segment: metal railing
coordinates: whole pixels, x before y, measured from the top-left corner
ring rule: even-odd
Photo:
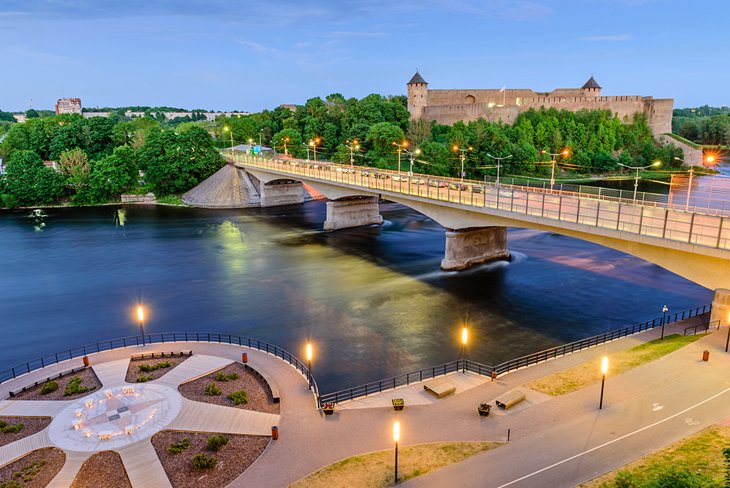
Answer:
[[[699,332],[706,332],[710,330],[710,329],[719,330],[720,326],[720,319],[715,321],[709,322],[709,321],[693,326],[686,327],[684,330],[684,335],[688,335],[688,331],[692,330],[692,335],[696,335]]]
[[[711,304],[675,313],[604,333],[523,356],[492,366],[470,360],[458,360],[354,387],[323,394],[320,398],[320,404],[331,402],[335,403],[358,398],[407,385],[462,370],[463,368],[467,371],[484,376],[491,376],[493,372],[499,375],[592,347],[640,332],[704,314],[710,311]]]
[[[189,332],[173,332],[167,333],[144,334],[145,344],[154,344],[180,342],[203,342],[229,344],[247,347],[271,354],[283,360],[293,366],[307,379],[311,376],[312,386],[316,398],[319,396],[319,390],[314,377],[310,375],[308,368],[298,357],[279,347],[260,340],[230,334]],[[0,372],[0,384],[28,373],[63,361],[85,356],[90,354],[122,348],[141,345],[142,341],[142,336],[129,336],[77,347],[41,357],[4,371]]]
[[[270,159],[226,152],[233,161],[245,167],[266,169],[289,176],[297,175],[324,182],[335,182],[354,188],[365,188],[385,196],[402,194],[417,198],[457,204],[465,207],[524,215],[529,219],[538,218],[692,244],[703,247],[730,250],[730,223],[725,215],[730,215],[730,211],[711,209],[706,211],[688,212],[683,209],[667,208],[667,202],[644,201],[640,203],[625,198],[555,189],[507,185],[413,174],[399,173],[395,171],[292,159]]]

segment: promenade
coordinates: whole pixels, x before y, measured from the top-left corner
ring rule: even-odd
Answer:
[[[456,393],[440,400],[425,393],[421,383],[338,404],[334,416],[322,416],[302,374],[285,361],[264,352],[242,346],[202,342],[169,343],[127,347],[90,355],[92,366],[105,387],[122,382],[131,353],[179,348],[193,349],[194,356],[152,384],[177,396],[176,386],[241,359],[241,352],[247,352],[250,365],[269,377],[281,395],[280,415],[276,415],[214,406],[184,399],[174,418],[160,429],[269,435],[272,424],[279,427],[279,440],[272,440],[258,459],[228,486],[283,487],[331,463],[358,454],[392,448],[391,431],[396,414],[402,430],[401,446],[440,441],[506,441],[508,428],[512,431],[509,444],[402,484],[406,486],[571,487],[730,417],[728,370],[730,354],[724,353],[725,327],[669,355],[615,377],[608,373],[603,410],[598,409],[600,382],[570,394],[552,397],[523,388],[533,379],[658,338],[660,329],[650,330],[510,373],[494,381],[469,373],[456,372],[446,377],[457,386]],[[155,486],[169,486],[148,437],[118,448],[133,486],[149,486],[149,480],[157,480]],[[58,401],[37,402],[0,400],[0,415],[46,415],[58,418],[68,402]],[[0,466],[38,447],[58,445],[48,428],[31,437],[0,447]],[[492,410],[490,417],[479,417],[475,409],[480,402],[490,402],[514,388],[526,392],[527,400],[507,411]],[[67,463],[50,486],[67,486],[91,453],[66,445]],[[80,363],[79,359],[41,369],[0,385],[2,399],[14,389]],[[395,413],[389,403],[392,398],[405,398],[405,410]],[[666,333],[683,333],[686,321],[668,325]],[[705,349],[710,351],[710,362],[700,360]]]

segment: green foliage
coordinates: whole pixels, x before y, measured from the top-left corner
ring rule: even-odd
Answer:
[[[182,452],[188,448],[190,444],[189,438],[185,437],[179,442],[170,444],[167,448],[167,452],[171,454],[178,454]]]
[[[144,374],[139,374],[136,379],[137,384],[138,383],[142,383],[147,382],[152,380],[154,378],[150,375]]]
[[[5,487],[12,488],[16,486],[22,487],[26,483],[31,483],[34,479],[41,471],[46,464],[46,460],[40,460],[24,466],[20,470],[13,473],[13,480],[6,482]],[[24,483],[19,483],[15,485],[11,484],[14,482],[18,483],[18,479]],[[0,484],[0,488],[2,488],[4,484]]]
[[[147,373],[152,372],[157,370],[171,367],[171,363],[168,361],[164,361],[154,364],[143,364],[138,366],[139,371]]]
[[[218,460],[213,456],[208,456],[204,453],[200,453],[193,457],[192,462],[193,465],[196,470],[203,470],[210,469],[216,466]]]
[[[117,196],[138,183],[138,171],[134,151],[128,146],[122,146],[114,149],[112,154],[97,160],[92,161],[89,185],[90,199],[95,202],[103,202]]]
[[[0,420],[0,433],[11,433],[9,434],[20,432],[24,428],[24,424],[20,423],[11,425],[7,424],[7,422]]]
[[[55,381],[50,381],[45,383],[41,386],[40,393],[43,395],[51,393],[57,390],[59,386],[57,382]]]
[[[205,389],[205,395],[210,396],[219,396],[222,394],[222,390],[218,387],[217,386],[215,382],[211,382]]]
[[[12,206],[18,206],[40,204],[52,204],[65,194],[65,178],[54,170],[45,166],[41,158],[35,152],[27,150],[13,152],[12,159],[8,162],[4,179],[4,192],[9,198],[5,201],[9,201]]]
[[[397,160],[395,142],[401,143],[405,137],[403,131],[398,125],[388,122],[380,122],[371,126],[367,134],[366,141],[369,146],[366,156],[371,161],[378,167],[384,168],[389,167],[394,167],[393,162]]]
[[[225,382],[231,381],[235,380],[239,378],[239,376],[236,372],[226,374],[222,372],[218,372],[215,377],[216,381]]]
[[[72,378],[66,386],[64,390],[64,396],[70,396],[85,393],[93,389],[82,384],[82,379],[78,376]]]
[[[5,112],[1,110],[0,111],[0,121],[15,122],[15,119],[12,112]]]
[[[244,405],[248,403],[247,392],[244,390],[241,390],[230,393],[227,397],[230,400],[236,405]]]
[[[218,451],[229,442],[229,438],[224,435],[216,435],[210,436],[207,440],[207,449],[211,451]]]
[[[645,476],[641,473],[634,473],[627,471],[620,471],[611,486],[618,488],[721,488],[723,485],[715,481],[709,476],[700,472],[693,472],[683,468],[679,468],[675,466],[671,466],[649,476]]]
[[[672,124],[672,131],[682,137],[701,144],[722,144],[726,145],[730,144],[730,107],[710,107],[706,105],[704,106],[695,108],[675,109]]]
[[[730,486],[730,447],[728,447],[723,450],[723,454],[725,461],[725,484],[726,486]]]

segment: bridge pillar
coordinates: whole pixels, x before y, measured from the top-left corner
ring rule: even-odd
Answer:
[[[719,321],[721,327],[730,324],[730,289],[724,289],[716,289],[715,292],[711,308],[710,322]]]
[[[324,230],[336,230],[375,224],[382,224],[383,219],[379,212],[379,207],[377,197],[359,197],[357,198],[329,201],[326,204],[326,219],[324,223]]]
[[[483,227],[481,228],[471,228],[455,230],[451,229],[447,230],[445,256],[441,263],[441,269],[446,270],[462,270],[474,265],[492,261],[508,259],[510,254],[507,248],[507,227]]]
[[[302,182],[280,180],[260,185],[260,195],[261,207],[269,207],[299,204],[304,203],[304,191]]]

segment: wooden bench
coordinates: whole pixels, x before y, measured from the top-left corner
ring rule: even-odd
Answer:
[[[428,383],[424,384],[424,389],[438,398],[442,398],[450,394],[454,393],[456,389],[454,385],[450,383],[447,379],[440,379],[434,380]]]
[[[183,350],[179,352],[171,352],[167,353],[163,352],[158,352],[135,354],[130,357],[132,361],[136,360],[153,359],[158,358],[173,357],[177,357],[192,356],[192,350]]]
[[[273,399],[274,403],[280,403],[280,397],[278,389],[273,381],[265,374],[251,367],[247,364],[244,364],[244,368],[251,373],[265,381],[269,388]]]
[[[13,398],[17,395],[24,392],[30,388],[36,387],[44,383],[46,383],[56,379],[59,379],[67,375],[76,373],[84,370],[87,366],[82,366],[66,370],[56,375],[47,377],[46,379],[37,381],[35,383],[15,390],[9,391],[9,397]]]

